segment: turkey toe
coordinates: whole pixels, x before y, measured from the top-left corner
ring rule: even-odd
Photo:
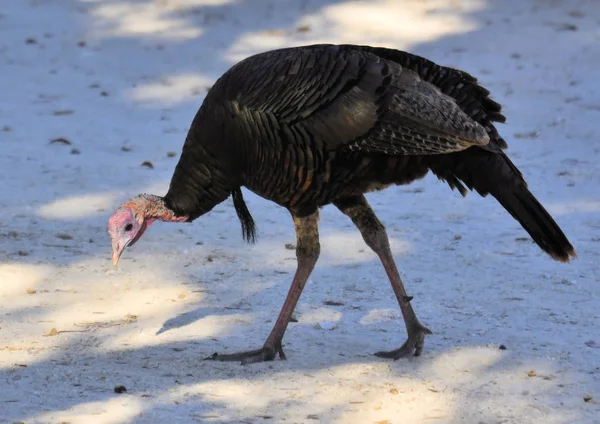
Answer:
[[[282,348],[283,347],[276,348],[265,346],[263,348],[249,351],[233,353],[234,354],[221,354],[215,353],[203,360],[211,360],[227,362],[232,362],[240,361],[242,366],[255,363],[271,361],[275,359],[276,354],[279,354],[280,359],[287,360]]]
[[[391,351],[382,351],[375,353],[375,356],[383,358],[390,358],[396,360],[410,355],[419,356],[421,355],[424,345],[424,340],[426,335],[430,335],[433,333],[429,329],[419,324],[415,330],[411,331],[406,342],[399,348]]]

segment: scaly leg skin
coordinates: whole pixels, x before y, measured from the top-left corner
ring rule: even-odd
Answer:
[[[394,261],[391,251],[387,234],[384,226],[379,220],[363,195],[354,197],[342,199],[333,203],[343,213],[350,217],[353,222],[360,231],[365,242],[379,257],[383,265],[399,304],[405,323],[409,339],[399,348],[388,352],[378,352],[374,354],[380,357],[398,359],[413,354],[418,357],[422,352],[425,336],[433,333],[420,323],[410,303],[412,299],[407,294]]]
[[[229,361],[241,361],[242,365],[273,360],[277,353],[282,360],[286,359],[282,346],[282,340],[293,312],[305,285],[317,262],[320,252],[318,225],[319,216],[318,210],[307,216],[299,217],[292,212],[297,238],[296,252],[298,265],[293,281],[283,306],[275,324],[269,336],[261,349],[230,354],[221,355],[216,353],[204,359],[208,360]]]

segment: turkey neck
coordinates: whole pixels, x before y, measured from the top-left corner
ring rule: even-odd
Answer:
[[[236,188],[240,187],[241,180],[239,167],[236,167],[235,149],[228,145],[228,135],[223,127],[216,124],[221,117],[215,116],[219,111],[207,111],[206,107],[201,107],[193,121],[184,144],[182,154],[173,174],[168,192],[164,198],[166,206],[174,211],[177,216],[187,216],[189,221],[193,220],[211,210],[217,205],[225,200]]]
[[[144,224],[149,225],[156,220],[167,222],[182,222],[187,220],[188,216],[179,216],[165,204],[164,198],[155,195],[143,193],[139,195],[123,206],[129,207],[146,218]]]

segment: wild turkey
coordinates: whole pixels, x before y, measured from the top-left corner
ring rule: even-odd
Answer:
[[[490,194],[520,223],[542,250],[558,261],[567,262],[576,256],[574,249],[554,220],[530,192],[520,172],[503,151],[507,146],[492,123],[505,121],[500,105],[488,97],[489,93],[468,73],[438,65],[422,57],[391,49],[349,45],[315,45],[271,51],[250,57],[233,66],[212,87],[192,122],[166,197],[142,194],[119,207],[109,220],[108,229],[112,240],[113,260],[115,266],[124,249],[136,242],[153,221],[190,222],[206,213],[231,195],[247,241],[255,241],[255,225],[242,196],[241,186],[288,209],[293,218],[297,237],[297,269],[289,292],[275,325],[261,349],[226,355],[213,354],[210,359],[248,363],[272,360],[277,353],[283,360],[282,338],[302,290],[318,259],[320,250],[318,228],[319,208],[332,203],[353,221],[367,244],[380,258],[401,308],[408,334],[408,340],[399,349],[375,355],[396,359],[410,354],[421,355],[425,335],[432,333],[416,317],[393,259],[385,229],[367,202],[364,193],[395,184],[406,184],[423,177],[430,171],[465,196],[467,187],[483,196]]]

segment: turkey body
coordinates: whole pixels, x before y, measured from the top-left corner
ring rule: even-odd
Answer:
[[[185,167],[199,166],[207,150],[229,155],[228,174],[237,176],[238,182],[263,197],[291,209],[310,209],[330,203],[335,199],[365,192],[391,184],[404,184],[423,177],[435,162],[425,156],[465,149],[470,145],[487,143],[487,136],[482,126],[470,119],[450,97],[443,95],[436,85],[427,81],[411,68],[402,66],[399,61],[404,60],[414,67],[422,67],[422,74],[431,73],[430,79],[456,90],[456,85],[463,86],[463,102],[468,114],[477,115],[484,125],[504,119],[497,104],[485,96],[486,90],[471,82],[473,78],[464,73],[443,68],[421,58],[400,51],[354,46],[317,45],[300,48],[282,49],[253,56],[237,64],[219,79],[208,94],[192,125],[184,153],[200,160],[184,161]],[[179,193],[195,183],[189,179],[191,170],[182,170],[172,180]],[[490,126],[493,139],[489,149],[498,151],[506,144]],[[182,212],[194,214],[194,205],[176,204]],[[419,116],[420,108],[434,116]]]
[[[377,219],[363,195],[396,184],[407,184],[431,172],[464,195],[469,188],[484,196],[491,194],[529,233],[537,244],[555,259],[566,262],[576,252],[555,222],[529,191],[521,174],[503,151],[507,146],[493,124],[505,120],[499,104],[489,98],[489,92],[467,73],[438,65],[424,58],[392,49],[347,45],[314,45],[272,51],[250,57],[233,66],[211,88],[192,123],[164,203],[177,214],[195,220],[232,194],[247,238],[254,238],[254,224],[241,196],[240,187],[244,186],[255,193],[288,209],[293,216],[298,238],[298,270],[284,308],[293,308],[319,253],[317,222],[319,207],[332,203],[352,219],[368,244],[380,257],[399,301],[407,326],[409,341],[399,350],[381,354],[395,357],[404,356],[408,351],[420,353],[423,337],[430,332],[417,321],[391,256],[384,227]],[[279,333],[270,336],[266,344],[270,353],[245,352],[242,356],[216,355],[216,359],[266,360],[278,351],[282,357],[281,340],[287,321],[280,314]]]

